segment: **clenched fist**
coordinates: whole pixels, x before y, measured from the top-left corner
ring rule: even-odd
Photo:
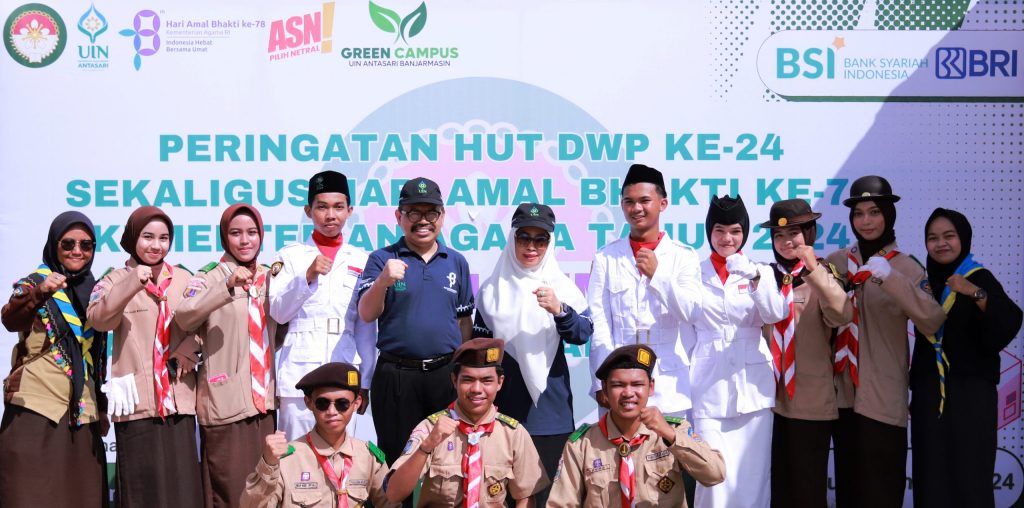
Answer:
[[[63,289],[67,287],[65,276],[59,273],[51,272],[43,282],[39,286],[40,291],[46,294],[50,294],[54,293],[58,290]]]
[[[428,452],[433,450],[443,442],[458,429],[458,423],[447,415],[443,415],[438,420],[429,434],[420,445],[423,450]]]
[[[252,284],[253,280],[253,275],[251,271],[244,267],[237,267],[233,273],[227,279],[226,283],[229,288],[239,287]]]
[[[288,442],[283,431],[276,432],[265,437],[263,451],[263,459],[265,463],[271,466],[279,464],[280,458],[288,454]]]
[[[809,245],[802,245],[794,248],[794,250],[799,259],[803,261],[805,266],[806,272],[813,272],[818,266],[816,255],[813,246]]]
[[[404,279],[406,270],[408,265],[404,262],[398,259],[388,259],[381,273],[377,278],[385,287],[390,288],[398,281]]]
[[[640,416],[640,421],[649,429],[653,431],[666,440],[673,443],[675,439],[675,432],[672,426],[666,421],[664,416],[660,410],[656,407],[648,406],[641,409]]]
[[[658,260],[654,251],[647,248],[641,248],[636,255],[636,261],[638,270],[645,276],[652,279],[658,265]]]
[[[144,285],[146,284],[153,278],[152,269],[151,267],[144,265],[137,265],[135,272],[140,282]]]
[[[311,284],[319,275],[325,275],[329,274],[334,262],[329,258],[319,253],[307,270],[306,275],[307,284]]]

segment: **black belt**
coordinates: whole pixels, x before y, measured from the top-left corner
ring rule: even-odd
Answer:
[[[424,371],[432,371],[442,367],[448,365],[453,355],[452,353],[425,359],[407,359],[382,351],[381,351],[378,358],[382,361],[395,364],[403,368],[414,369]]]

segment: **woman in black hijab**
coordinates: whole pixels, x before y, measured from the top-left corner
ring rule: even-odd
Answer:
[[[975,261],[971,253],[972,229],[966,217],[958,212],[937,207],[926,223],[928,289],[948,315],[939,333],[929,336],[918,330],[910,374],[913,466],[914,502],[916,506],[940,507],[967,506],[979,507],[994,506],[992,481],[996,457],[997,433],[997,386],[1000,374],[1000,352],[1020,330],[1023,312],[1007,295],[992,273]]]
[[[54,506],[105,506],[107,491],[105,454],[101,438],[109,426],[105,412],[105,401],[98,389],[102,383],[105,371],[106,334],[94,331],[86,318],[86,307],[96,281],[91,272],[95,243],[95,233],[91,221],[80,212],[65,212],[55,218],[50,227],[40,266],[35,271],[15,283],[13,294],[0,313],[7,331],[19,333],[11,373],[4,381],[5,408],[0,426],[0,503],[4,506],[31,506],[43,503]]]

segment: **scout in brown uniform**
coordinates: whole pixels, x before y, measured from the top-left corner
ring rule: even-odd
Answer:
[[[764,335],[770,344],[777,378],[777,389],[772,441],[771,502],[773,507],[822,507],[827,505],[828,458],[834,421],[839,418],[834,384],[831,339],[834,328],[852,320],[853,308],[837,275],[826,261],[817,258],[813,247],[817,228],[816,219],[822,215],[813,211],[804,199],[778,201],[771,207],[770,220],[760,227],[772,229],[775,279],[789,309],[788,316],[778,323],[764,326]]]
[[[650,376],[657,358],[653,350],[645,345],[631,345],[618,348],[611,353],[596,371],[609,405],[609,412],[603,415],[596,426],[585,424],[569,437],[546,506],[555,508],[566,507],[687,507],[682,477],[683,469],[698,482],[709,487],[722,482],[725,477],[725,462],[720,452],[709,447],[682,418],[664,416],[658,408],[646,404],[654,388],[654,380]]]
[[[117,483],[115,498],[121,506],[172,507],[201,505],[201,487],[195,436],[195,374],[185,368],[175,369],[170,355],[185,339],[185,332],[173,322],[173,313],[181,301],[191,275],[181,267],[173,267],[163,260],[172,242],[173,226],[169,217],[156,207],[146,206],[135,210],[128,219],[119,245],[132,256],[124,268],[110,272],[94,287],[86,315],[96,330],[114,332],[111,377],[104,389],[109,398],[108,411],[113,417],[117,441]],[[175,358],[184,364],[189,363],[183,358]]]
[[[361,387],[359,371],[351,364],[332,362],[316,368],[299,380],[296,387],[305,394],[304,401],[315,417],[314,429],[299,439],[288,443],[282,431],[266,436],[261,458],[247,480],[240,506],[254,508],[297,507],[361,507],[368,501],[378,508],[395,506],[386,499],[382,486],[387,470],[383,453],[374,445],[346,435],[346,427],[359,405],[365,403],[359,395]]]
[[[924,333],[933,334],[945,320],[945,313],[932,297],[924,269],[916,260],[898,251],[893,228],[896,217],[895,202],[899,200],[885,179],[877,176],[864,176],[851,184],[851,196],[843,204],[851,208],[850,221],[858,241],[856,246],[835,252],[827,257],[845,279],[848,295],[852,297],[855,310],[852,322],[837,331],[835,367],[840,417],[834,437],[837,504],[840,508],[865,506],[882,507],[902,505],[906,473],[908,398],[908,318]]]
[[[463,344],[454,353],[452,378],[458,398],[446,409],[433,414],[415,427],[400,458],[394,463],[385,486],[389,501],[400,502],[409,496],[422,477],[423,483],[417,506],[504,506],[510,497],[518,508],[528,506],[533,496],[547,486],[549,482],[538,454],[528,433],[516,420],[498,413],[493,401],[504,380],[501,366],[504,342],[500,339],[476,338]]]
[[[267,314],[268,271],[257,262],[263,235],[262,217],[254,207],[244,204],[235,204],[226,209],[221,218],[221,242],[225,253],[220,263],[210,263],[193,277],[175,314],[175,322],[184,329],[197,331],[197,343],[192,346],[193,356],[200,351],[204,360],[198,372],[196,412],[200,428],[203,484],[206,508],[237,506],[248,475],[260,457],[264,437],[274,432],[275,387],[274,364],[274,325]]]
[[[41,505],[95,507],[105,506],[107,497],[106,464],[101,438],[109,426],[105,412],[105,401],[98,389],[104,377],[105,333],[96,333],[85,318],[85,309],[95,281],[91,271],[95,246],[95,233],[91,221],[80,212],[66,212],[57,216],[51,224],[43,254],[43,264],[32,273],[17,282],[9,302],[2,308],[2,322],[7,330],[18,333],[10,374],[4,381],[4,410],[0,433],[0,505],[16,507]]]

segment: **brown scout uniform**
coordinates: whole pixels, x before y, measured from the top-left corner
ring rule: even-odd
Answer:
[[[838,419],[838,409],[835,385],[833,379],[833,353],[831,343],[833,329],[847,323],[852,319],[853,307],[841,283],[826,264],[819,260],[817,269],[802,276],[804,283],[793,290],[793,307],[796,323],[794,334],[796,359],[795,386],[794,396],[791,401],[785,389],[784,379],[780,376],[777,386],[776,404],[774,412],[788,418],[818,421]],[[766,325],[763,330],[767,340],[771,343],[773,325]]]
[[[238,266],[233,260],[210,264],[193,277],[184,293],[184,299],[175,312],[175,323],[185,330],[197,331],[197,338],[203,354],[203,361],[198,370],[196,413],[199,425],[210,426],[232,423],[259,414],[251,396],[252,382],[250,367],[248,293],[241,287],[230,289],[225,282]],[[268,278],[259,295],[266,317],[268,347],[273,348],[276,325],[271,321],[268,310],[267,293],[270,274],[264,267],[258,266],[256,277],[263,273]],[[266,410],[273,410],[276,406],[275,372],[271,353],[270,381],[266,391]]]
[[[111,378],[133,374],[140,401],[132,415],[112,417],[114,422],[124,422],[150,418],[159,418],[154,385],[153,351],[157,317],[159,310],[157,301],[145,291],[144,286],[135,275],[136,261],[130,260],[125,268],[115,270],[104,276],[94,289],[87,312],[88,320],[96,330],[114,332],[113,351],[111,365]],[[195,415],[195,373],[186,373],[182,379],[172,380],[171,385],[174,402],[178,414]],[[172,313],[178,306],[191,276],[187,270],[179,266],[173,268],[173,274],[162,268],[154,284],[158,285],[171,274],[172,280],[165,293]],[[186,333],[173,321],[170,330],[169,351],[175,351],[186,338]]]
[[[480,421],[480,426],[496,420],[492,433],[483,435],[480,439],[482,466],[480,497],[480,506],[504,507],[508,496],[515,500],[527,498],[542,490],[550,483],[528,432],[517,420],[497,412],[496,408],[492,406],[489,414]],[[418,507],[439,506],[462,506],[465,495],[463,483],[462,459],[468,444],[468,436],[457,430],[434,449],[421,472],[423,483],[419,495]],[[429,416],[415,427],[400,458],[392,466],[392,471],[397,470],[412,454],[417,452],[423,439],[429,435],[436,421],[443,415],[450,415],[449,411],[456,412],[452,419],[470,421],[461,414],[456,403],[454,409],[440,411]]]
[[[320,464],[304,437],[289,444],[289,449],[295,452],[282,458],[278,466],[269,466],[260,458],[255,472],[249,475],[241,500],[242,508],[301,507],[337,507],[337,496],[331,482],[325,476]],[[388,503],[382,485],[387,472],[383,453],[372,444],[348,436],[338,450],[334,450],[314,429],[308,435],[320,455],[328,459],[337,474],[342,470],[345,455],[352,457],[352,466],[346,482],[350,508],[361,507],[367,501],[371,501],[375,507],[382,508],[399,505]]]
[[[855,288],[859,312],[859,350],[858,361],[859,387],[855,389],[848,368],[836,378],[839,408],[852,407],[856,413],[886,424],[906,428],[908,417],[909,352],[907,322],[909,318],[922,333],[934,334],[945,320],[945,313],[932,296],[924,269],[916,260],[901,252],[889,261],[893,271],[882,284],[872,279]],[[827,260],[835,266],[843,277],[847,277],[848,266],[847,253],[851,253],[863,264],[862,255],[856,246],[849,249],[842,249],[829,255]],[[883,248],[884,253],[900,249],[893,243]]]
[[[50,354],[46,331],[36,311],[50,296],[42,292],[38,286],[32,286],[21,294],[14,294],[3,308],[3,321],[8,330],[18,330],[18,344],[13,351],[11,365],[16,367],[4,382],[4,403],[23,407],[40,414],[56,424],[68,413],[71,394],[71,384],[68,376]],[[95,378],[90,374],[84,383],[82,396],[86,404],[80,418],[82,423],[91,423],[99,420],[96,398]],[[94,345],[93,357],[98,360],[103,351],[97,351]]]
[[[721,453],[708,446],[693,430],[689,423],[679,418],[665,417],[676,429],[675,443],[668,445],[654,432],[641,423],[637,433],[650,436],[633,453],[636,475],[635,503],[637,507],[687,507],[682,475],[682,468],[696,480],[709,487],[722,482],[725,476],[725,463]],[[623,435],[609,417],[607,423],[609,438],[605,437],[599,427],[585,424],[569,437],[546,506],[550,508],[575,507],[621,507],[621,493],[618,474],[620,459],[618,447],[609,440]]]

